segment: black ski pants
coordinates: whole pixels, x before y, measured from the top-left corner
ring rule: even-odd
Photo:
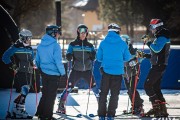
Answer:
[[[21,92],[21,87],[24,85],[29,85],[31,88],[32,82],[32,73],[20,72],[18,72],[15,76],[15,85],[14,85],[16,89],[16,92]]]
[[[135,94],[134,107],[137,108],[141,107],[144,100],[142,99],[141,98],[139,94],[139,93],[135,87],[135,84],[136,76],[132,76],[131,78],[130,76],[128,80],[125,76],[124,78],[125,84],[128,91],[129,92],[127,92],[129,97],[131,101],[132,104],[132,100],[134,92],[134,87],[135,89]],[[139,78],[137,79],[137,83],[138,85]],[[137,88],[137,85],[136,86]]]
[[[122,75],[111,75],[104,72],[103,71],[102,78],[100,89],[100,95],[98,107],[98,116],[110,116],[114,117],[115,115],[118,104],[118,102],[120,91],[122,79]],[[107,100],[107,96],[109,92],[110,89],[110,98],[108,106],[108,108],[106,108]]]
[[[163,74],[166,68],[166,65],[152,65],[152,66],[147,77],[144,85],[144,90],[145,88],[146,93],[149,97],[150,100],[153,104],[155,101],[156,100],[162,100],[160,101],[165,102],[165,100],[161,91],[161,82]]]
[[[35,115],[40,117],[42,119],[50,119],[52,118],[54,105],[57,92],[58,84],[60,80],[60,76],[53,75],[49,75],[44,73],[40,74],[42,75],[42,95],[38,106],[37,111]]]
[[[90,82],[91,84],[91,88],[95,87],[94,76],[93,78],[92,72],[91,70],[83,71],[77,71],[72,69],[72,71],[70,73],[68,84],[68,91],[66,91],[66,87],[64,90],[61,96],[61,98],[64,102],[66,100],[68,95],[72,90],[74,87],[74,85],[76,85],[78,81],[82,79],[86,81],[85,82],[90,86]],[[92,78],[92,83],[91,81]]]

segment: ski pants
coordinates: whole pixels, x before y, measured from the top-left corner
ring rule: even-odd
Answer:
[[[127,92],[129,97],[131,101],[132,104],[132,100],[134,92],[134,87],[135,89],[135,94],[134,107],[137,108],[141,107],[144,100],[142,99],[141,98],[139,94],[139,93],[135,87],[135,84],[136,76],[132,76],[131,78],[130,76],[128,81],[126,77],[124,77],[125,84],[128,91],[129,92]],[[137,83],[138,85],[139,78],[137,79]]]
[[[165,100],[161,91],[161,82],[163,74],[166,68],[166,65],[152,65],[152,66],[149,72],[144,85],[144,90],[145,88],[146,93],[149,97],[150,100],[153,104],[155,101],[156,100],[162,100],[160,101],[165,102]]]
[[[15,84],[16,92],[21,92],[21,88],[23,85],[27,85],[31,86],[32,82],[31,79],[32,81],[32,73],[20,72],[18,72],[15,77]]]
[[[100,89],[100,95],[98,107],[98,116],[106,116],[107,113],[107,116],[111,116],[114,117],[115,115],[118,104],[118,101],[120,92],[122,77],[122,75],[111,75],[104,72],[103,71],[102,78]],[[109,92],[110,89],[110,96],[111,94],[109,101],[108,108],[106,108],[107,100],[107,96]]]
[[[91,87],[95,87],[94,76],[93,78],[92,72],[91,70],[85,71],[77,71],[72,69],[72,70],[69,76],[68,83],[68,89],[66,92],[66,87],[61,96],[61,98],[64,102],[66,100],[68,95],[72,90],[73,89],[75,84],[80,80],[82,79],[86,81],[86,84],[87,82],[90,87],[91,78],[92,80]]]
[[[42,75],[42,95],[37,109],[36,116],[38,116],[43,119],[43,118],[50,119],[52,118],[54,105],[57,92],[58,85],[60,80],[60,76],[53,75],[49,75],[44,73],[40,74]]]

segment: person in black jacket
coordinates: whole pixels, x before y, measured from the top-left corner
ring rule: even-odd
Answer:
[[[5,51],[2,57],[2,61],[9,66],[10,69],[13,69],[16,74],[15,77],[15,82],[16,80],[18,87],[17,85],[16,91],[21,93],[15,98],[14,102],[14,106],[12,110],[12,116],[15,118],[33,118],[26,112],[25,107],[25,100],[30,88],[32,78],[33,68],[33,63],[34,55],[32,47],[29,45],[31,45],[31,41],[32,35],[31,31],[24,29],[19,33],[19,40],[16,41],[10,48]],[[15,59],[10,59],[13,57]]]
[[[151,67],[149,72],[145,81],[144,88],[146,92],[146,93],[149,97],[150,102],[151,100],[152,106],[153,109],[152,109],[145,114],[147,116],[154,115],[154,117],[166,117],[170,114],[167,113],[166,102],[164,97],[161,91],[161,84],[162,78],[168,64],[168,60],[170,51],[170,32],[165,27],[164,29],[164,25],[161,19],[152,19],[150,22],[150,29],[155,38],[154,40],[148,40],[150,39],[146,36],[143,36],[144,40],[149,48],[151,53],[149,54],[142,53],[142,57],[149,58],[151,63]]]
[[[135,96],[134,101],[134,104],[132,107],[135,107],[133,108],[131,108],[130,111],[124,111],[125,113],[128,112],[126,113],[140,114],[144,111],[143,108],[143,102],[144,100],[140,97],[139,93],[135,87],[135,82],[137,87],[137,85],[139,80],[139,77],[140,73],[138,73],[139,65],[141,61],[141,59],[137,59],[137,53],[138,49],[137,48],[133,48],[133,46],[128,35],[121,35],[121,37],[128,45],[129,50],[131,54],[131,60],[125,63],[125,70],[124,79],[126,87],[128,91],[128,93],[127,91],[129,97],[131,101],[131,105],[133,104],[132,101],[133,103],[133,95]],[[135,95],[134,94],[135,91]],[[133,109],[133,111],[131,110]]]
[[[67,60],[69,61],[73,60],[72,63],[72,67],[68,80],[68,89],[66,88],[62,93],[58,107],[57,113],[58,112],[65,114],[66,112],[64,105],[67,97],[68,95],[71,91],[76,83],[82,78],[88,83],[90,87],[93,87],[95,83],[94,82],[93,76],[92,74],[93,60],[94,62],[96,51],[95,53],[94,47],[87,39],[88,33],[88,29],[86,25],[82,24],[80,24],[77,29],[77,38],[69,44],[69,46],[66,55]]]

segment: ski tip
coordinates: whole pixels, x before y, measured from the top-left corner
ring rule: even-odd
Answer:
[[[80,117],[82,116],[82,114],[78,114],[75,116]]]
[[[89,114],[89,117],[95,117],[95,115],[93,114]]]

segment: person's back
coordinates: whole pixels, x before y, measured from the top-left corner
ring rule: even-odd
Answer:
[[[61,56],[59,55],[53,54],[55,53],[59,54],[61,53],[61,49],[59,49],[60,45],[57,42],[57,40],[50,36],[46,34],[42,37],[42,40],[40,44],[38,45],[37,49],[40,61],[40,65],[39,65],[42,71],[43,72],[47,74],[54,75],[59,75],[64,74],[63,68],[62,64],[60,64],[62,60]],[[58,66],[55,64],[58,64],[62,66]]]
[[[124,66],[124,61],[128,61],[129,57],[128,54],[128,47],[125,42],[121,39],[119,35],[112,31],[109,31],[106,37],[101,43],[100,45],[100,49],[103,49],[103,51],[99,51],[97,55],[97,59],[100,61],[102,61],[102,66],[104,70],[104,72],[106,72],[110,74],[116,75],[120,74],[124,74],[124,70],[123,72]],[[101,54],[103,54],[103,56],[101,59]]]
[[[57,42],[57,40],[60,35],[60,30],[58,26],[54,25],[48,25],[46,28],[46,33],[42,38],[41,42],[38,46],[37,48],[36,59],[36,64],[37,68],[41,71],[42,81],[42,97],[41,97],[39,105],[35,115],[39,117],[41,119],[52,119],[54,104],[54,103],[56,96],[58,85],[61,77],[65,75],[65,71],[64,66],[62,62],[62,55],[60,46]]]
[[[97,60],[100,62],[102,62],[101,66],[102,80],[101,79],[100,95],[98,107],[98,115],[100,120],[104,120],[107,115],[108,119],[112,119],[115,117],[116,109],[118,105],[118,101],[121,85],[122,78],[122,74],[124,74],[124,63],[125,61],[129,61],[131,57],[127,44],[123,41],[119,35],[120,31],[120,27],[116,24],[113,23],[108,26],[108,33],[104,40],[101,42],[97,52]],[[111,94],[108,106],[107,108],[107,95],[109,92],[110,90],[110,94]]]

